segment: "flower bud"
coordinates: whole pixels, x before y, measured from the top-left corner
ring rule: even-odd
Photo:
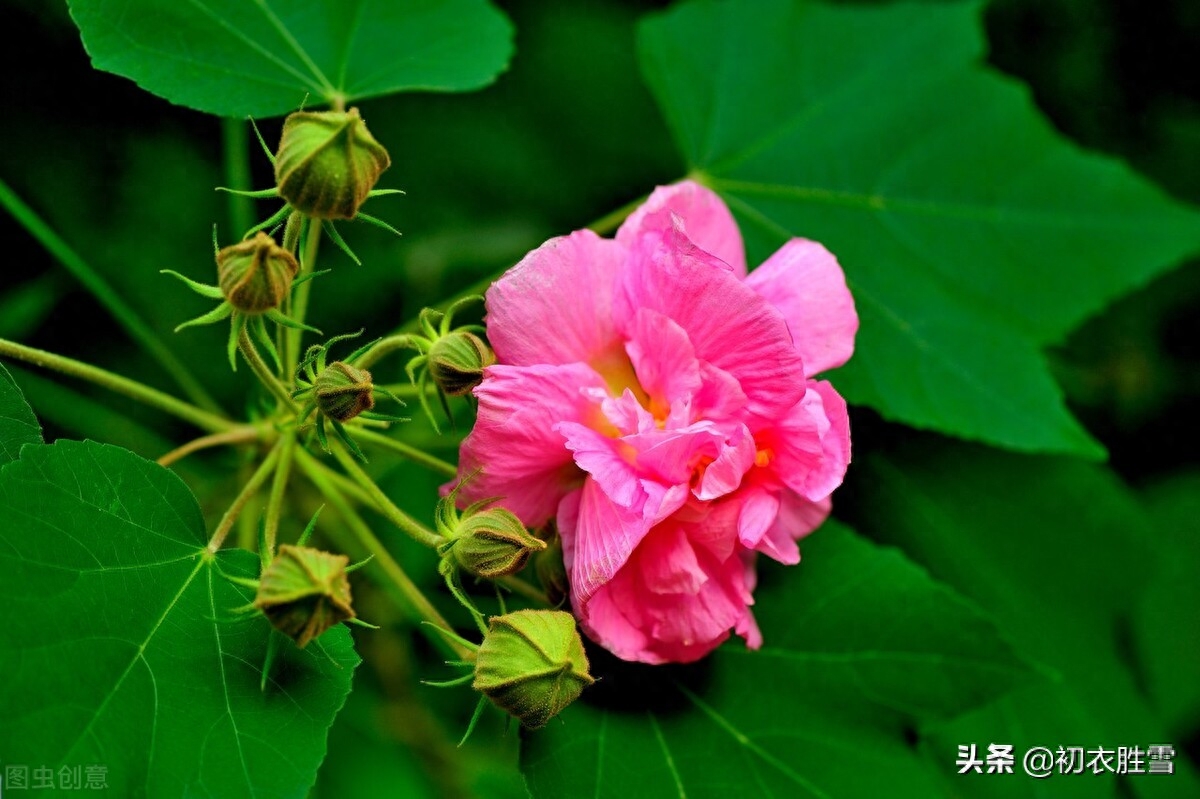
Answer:
[[[372,376],[369,372],[339,361],[335,361],[327,366],[317,377],[314,385],[317,408],[328,417],[339,422],[345,422],[374,407]]]
[[[283,544],[279,546],[277,553],[261,576],[254,606],[262,610],[273,626],[293,639],[302,648],[335,624],[355,618],[346,571],[349,558],[310,548]]]
[[[294,208],[311,216],[324,219],[352,219],[382,173],[391,165],[388,153],[369,133],[357,109],[352,107],[349,111],[295,112],[285,120],[275,164],[275,175],[279,194]]]
[[[473,686],[499,707],[514,716],[531,729],[539,728],[577,698],[583,689],[595,682],[589,673],[589,664],[572,615],[562,611],[536,610],[521,610],[489,619],[489,629],[477,653]]]
[[[459,522],[451,534],[452,540],[445,557],[451,557],[460,568],[469,573],[487,579],[493,579],[518,572],[525,566],[531,553],[545,549],[546,543],[531,535],[512,512],[500,507],[494,507],[468,515]]]
[[[496,362],[492,349],[476,335],[468,331],[458,330],[441,337],[434,342],[429,352],[428,361],[430,375],[444,394],[448,396],[461,396],[467,394],[482,381],[484,368]]]
[[[258,232],[255,237],[221,249],[216,256],[219,285],[226,299],[236,310],[249,314],[259,314],[278,307],[290,291],[293,280],[300,268],[292,254],[281,247],[266,233]]]

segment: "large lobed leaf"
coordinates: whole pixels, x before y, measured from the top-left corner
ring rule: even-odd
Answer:
[[[754,264],[792,235],[819,240],[832,250],[846,269],[861,317],[857,354],[833,379],[851,402],[872,406],[889,419],[1020,450],[1066,452],[1095,457],[1104,452],[1067,412],[1039,351],[1113,298],[1148,280],[1200,246],[1200,218],[1116,161],[1084,152],[1055,133],[1036,111],[1025,88],[981,66],[984,49],[979,3],[837,7],[796,0],[692,1],[643,22],[639,42],[643,71],[696,178],[719,190],[740,220]]]
[[[316,102],[353,101],[404,90],[466,91],[487,85],[505,68],[512,53],[512,27],[505,16],[484,0],[146,0],[69,0],[70,11],[96,68],[134,79],[141,87],[176,103],[223,116],[274,116],[299,108],[307,96]]]
[[[5,367],[0,363],[0,466],[18,458],[21,448],[26,444],[42,444],[41,429],[33,412]]]
[[[992,705],[944,726],[929,737],[930,754],[966,795],[984,797],[1179,797],[1200,795],[1200,783],[1183,750],[1182,728],[1167,725],[1195,692],[1181,687],[1180,676],[1196,660],[1168,663],[1163,658],[1194,651],[1191,608],[1166,605],[1155,614],[1176,617],[1183,626],[1165,629],[1145,613],[1144,599],[1185,599],[1196,592],[1169,593],[1163,569],[1191,559],[1187,548],[1160,534],[1122,484],[1108,471],[1069,459],[1020,456],[972,446],[920,439],[868,455],[858,468],[855,490],[864,531],[903,548],[915,559],[990,612],[1022,651],[1056,671],[1058,679],[1016,690]],[[956,746],[972,742],[984,753],[990,743],[1015,745],[1018,755],[1032,746],[1106,748],[1175,744],[1174,775],[1129,775],[1123,788],[1112,774],[1052,775],[1045,783],[1027,779],[995,779],[993,775],[954,775]],[[1151,698],[1169,707],[1155,708]]]
[[[832,521],[806,542],[805,561],[797,571],[769,570],[757,594],[756,612],[766,640],[760,652],[747,651],[740,641],[726,645],[699,665],[680,670],[667,667],[627,667],[608,674],[601,664],[598,684],[556,722],[525,737],[521,765],[534,796],[659,797],[800,796],[932,796],[937,790],[937,772],[919,757],[911,740],[918,726],[976,707],[1029,680],[1032,673],[973,604],[935,582],[896,551],[875,546]]]
[[[231,610],[249,601],[248,590],[231,584],[223,575],[256,576],[258,558],[243,550],[208,553],[200,511],[190,491],[171,471],[109,444],[61,441],[49,446],[28,446],[0,471],[0,582],[6,594],[0,605],[0,669],[6,684],[0,699],[0,749],[6,763],[54,769],[100,767],[112,796],[304,797],[325,754],[327,731],[349,692],[353,670],[359,661],[347,630],[337,627],[301,651],[284,639],[264,690],[260,685],[266,645],[272,630],[260,614],[230,622]]]

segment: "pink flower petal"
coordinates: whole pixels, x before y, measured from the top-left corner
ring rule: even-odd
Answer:
[[[575,465],[563,435],[552,428],[557,420],[587,420],[598,412],[585,395],[583,387],[604,385],[592,369],[582,364],[549,366],[543,365],[520,367],[497,365],[485,369],[485,379],[474,391],[479,404],[476,424],[460,448],[459,479],[470,477],[457,499],[461,506],[485,497],[503,497],[505,506],[530,527],[540,526],[553,516],[562,497],[581,482],[583,475]]]
[[[849,420],[845,400],[826,381],[808,381],[808,389],[803,399],[784,416],[767,429],[756,431],[756,439],[770,458],[770,471],[781,482],[811,501],[818,501],[829,495],[843,480],[850,458]]]
[[[843,365],[853,353],[855,336],[859,323],[853,299],[846,285],[845,275],[834,256],[818,243],[802,239],[793,239],[785,244],[747,277],[746,283],[779,310],[786,320],[798,350],[803,358],[806,377]]]
[[[646,307],[670,318],[686,332],[697,356],[735,377],[748,399],[748,411],[770,417],[791,407],[804,393],[797,376],[803,373],[803,364],[780,313],[717,260],[693,246],[678,228],[656,229],[648,217],[645,231],[634,241],[627,269],[621,276],[613,307],[618,327],[629,325],[640,310]]]
[[[684,181],[676,184],[657,188],[643,204],[628,217],[616,234],[617,241],[630,246],[647,224],[660,224],[671,216],[661,216],[647,221],[661,211],[666,210],[683,221],[688,238],[698,246],[732,267],[738,275],[746,275],[747,268],[742,237],[734,219],[724,202],[710,189],[692,181]]]
[[[620,344],[613,325],[611,308],[614,286],[625,256],[625,248],[614,241],[600,238],[588,230],[580,230],[568,236],[552,239],[530,253],[493,285],[486,293],[486,321],[489,340],[500,362],[513,365],[558,364],[593,361]]]
[[[786,565],[794,565],[800,561],[800,555],[796,540],[812,532],[823,524],[831,511],[831,501],[827,498],[818,502],[812,502],[785,488],[781,495],[779,513],[775,522],[756,546],[756,550]]]
[[[564,558],[571,584],[572,601],[578,606],[586,601],[624,566],[630,555],[650,528],[650,523],[643,519],[641,512],[631,510],[611,500],[593,478],[587,478],[577,498],[570,496],[558,516],[559,530],[564,546]],[[571,556],[569,563],[566,556],[569,549]]]

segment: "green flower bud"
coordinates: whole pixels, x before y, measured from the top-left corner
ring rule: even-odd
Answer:
[[[443,549],[444,557],[452,558],[456,565],[470,574],[488,579],[493,579],[521,571],[532,553],[545,549],[546,543],[531,535],[512,512],[500,507],[495,507],[471,513],[460,521],[450,533],[452,539],[447,550]]]
[[[473,686],[499,707],[517,718],[527,727],[535,729],[544,725],[578,697],[583,689],[595,682],[589,673],[589,664],[572,615],[563,611],[521,610],[489,619],[489,629],[477,653]]]
[[[430,375],[444,394],[448,396],[461,396],[467,394],[483,380],[483,368],[495,364],[495,356],[491,348],[476,335],[468,331],[458,330],[441,337],[434,342],[428,354],[428,366]]]
[[[302,648],[335,624],[355,618],[347,574],[348,557],[314,549],[284,544],[279,546],[277,553],[261,577],[254,606],[262,610],[273,626],[293,639]]]
[[[236,310],[249,314],[260,314],[278,307],[290,291],[293,280],[300,268],[293,255],[281,247],[266,233],[259,232],[255,237],[221,249],[216,256],[219,285],[226,299]]]
[[[369,372],[339,361],[335,361],[327,366],[317,377],[313,384],[317,406],[326,416],[339,422],[345,422],[374,407],[372,376]]]
[[[356,107],[348,111],[294,112],[285,121],[275,164],[276,183],[280,194],[293,208],[311,216],[324,219],[351,219],[355,216],[382,172],[390,166],[389,153],[370,135]]]

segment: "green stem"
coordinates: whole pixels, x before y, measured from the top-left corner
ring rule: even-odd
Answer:
[[[544,592],[516,575],[506,575],[497,578],[495,582],[538,604],[549,607],[550,601]]]
[[[264,536],[266,553],[272,558],[275,552],[282,505],[290,474],[296,442],[296,436],[294,432],[285,433],[280,443],[280,453],[273,480],[266,510]]]
[[[207,547],[208,551],[215,553],[220,549],[238,517],[248,501],[253,497],[272,472],[280,455],[282,444],[282,440],[272,448],[267,456],[244,485],[222,518],[212,536]]]
[[[312,483],[330,503],[354,536],[361,547],[374,557],[367,568],[380,572],[399,592],[410,603],[418,618],[442,629],[451,630],[451,626],[425,596],[374,534],[367,523],[355,512],[345,497],[325,475],[319,463],[303,449],[297,449],[296,462]],[[457,658],[469,660],[474,659],[474,652],[458,643],[447,640],[442,636],[431,632],[430,637],[450,647]]]
[[[210,432],[228,431],[238,425],[234,422],[138,382],[79,361],[0,338],[0,355],[9,357],[91,382],[173,415]]]
[[[282,407],[287,409],[296,414],[299,409],[287,389],[274,374],[260,356],[249,337],[246,326],[242,326],[238,339],[239,347],[252,370],[264,385],[276,398]]]
[[[87,289],[134,341],[144,347],[161,365],[195,404],[213,413],[220,413],[221,409],[187,368],[163,343],[155,333],[91,266],[84,261],[55,231],[12,191],[6,183],[0,180],[0,205],[70,273]]]
[[[380,359],[394,351],[411,347],[412,336],[405,334],[399,334],[386,337],[378,342],[356,360],[354,365],[361,369],[368,369]]]
[[[310,219],[301,262],[301,267],[298,277],[303,277],[312,273],[315,267],[322,231],[320,220]],[[313,279],[305,281],[295,289],[290,317],[303,325],[306,317]],[[286,369],[285,374],[293,375],[300,357],[302,336],[303,331],[289,328],[285,335],[287,343],[285,358]]]
[[[416,447],[396,439],[356,426],[346,426],[345,430],[353,437],[363,442],[370,443],[397,453],[409,460],[451,478],[456,477],[458,472],[456,466]]]
[[[229,118],[221,118],[223,153],[224,179],[227,187],[236,191],[245,191],[251,189],[251,178],[249,152],[249,134],[248,125],[243,119]],[[228,199],[230,224],[238,236],[253,225],[253,199],[230,193]]]
[[[648,195],[644,195],[613,211],[588,225],[588,229],[599,235],[605,235],[615,231],[633,211],[645,202]]]
[[[332,449],[333,453],[348,474],[371,498],[375,508],[397,527],[419,543],[434,549],[445,541],[442,537],[422,525],[395,505],[358,464],[354,457],[340,441]]]
[[[157,463],[162,466],[168,466],[199,450],[217,446],[245,443],[259,439],[266,434],[266,429],[260,426],[246,425],[233,428],[226,431],[209,434],[190,441],[174,449],[157,459]]]

